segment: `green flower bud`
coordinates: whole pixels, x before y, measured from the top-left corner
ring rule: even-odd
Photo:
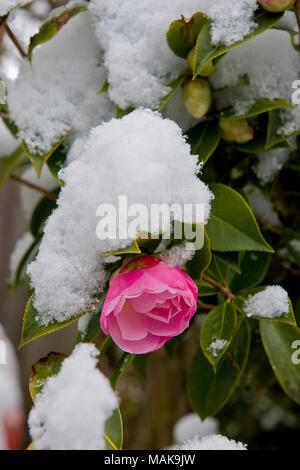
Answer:
[[[240,144],[245,143],[253,139],[254,135],[253,128],[249,124],[247,120],[245,119],[236,120],[228,118],[220,118],[219,123],[222,138],[227,141],[235,142]]]
[[[212,98],[211,93],[210,85],[206,80],[202,79],[196,79],[194,80],[189,80],[184,86],[182,91],[182,95],[183,101],[187,110],[194,118],[199,119],[203,117],[208,111],[211,105]]]
[[[294,5],[295,1],[296,0],[258,0],[260,5],[266,10],[272,12],[281,12],[290,8]]]
[[[213,63],[212,61],[202,66],[199,72],[199,75],[202,76],[207,77],[211,75],[215,72],[215,66],[214,68]],[[194,46],[190,51],[187,57],[187,59],[188,65],[191,70],[194,70],[195,58],[196,47]]]

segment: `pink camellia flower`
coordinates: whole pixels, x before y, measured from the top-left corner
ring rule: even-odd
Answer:
[[[177,267],[172,267],[165,262],[153,256],[144,255],[130,261],[113,277],[103,308],[100,321],[103,332],[110,335],[118,346],[125,351],[136,354],[144,354],[158,349],[167,341],[183,332],[189,325],[190,320],[197,310],[197,303],[198,289],[193,280]]]

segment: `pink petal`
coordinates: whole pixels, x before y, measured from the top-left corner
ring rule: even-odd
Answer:
[[[146,337],[148,332],[148,328],[147,323],[148,323],[147,318],[144,314],[137,312],[133,309],[129,301],[127,300],[119,314],[116,317],[121,333],[123,339],[130,340],[140,340]]]

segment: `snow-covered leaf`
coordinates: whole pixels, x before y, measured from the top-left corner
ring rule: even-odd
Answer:
[[[271,13],[260,10],[254,15],[254,20],[257,26],[252,33],[248,35],[241,40],[229,46],[225,45],[221,45],[217,46],[212,44],[211,39],[211,21],[207,20],[205,25],[202,28],[198,36],[196,44],[194,75],[195,78],[203,66],[212,61],[218,59],[231,50],[241,45],[275,25],[279,21],[282,16],[282,13]]]
[[[58,15],[53,17],[48,21],[42,25],[38,33],[31,38],[28,50],[28,57],[31,62],[33,50],[36,46],[40,45],[48,41],[57,34],[64,25],[75,15],[81,12],[86,10],[86,5],[76,5],[78,6],[68,8],[63,11],[59,11]]]
[[[215,370],[220,360],[229,346],[234,333],[235,328],[237,321],[237,316],[236,311],[229,302],[224,302],[213,309],[208,313],[201,328],[200,337],[200,344],[204,354]]]

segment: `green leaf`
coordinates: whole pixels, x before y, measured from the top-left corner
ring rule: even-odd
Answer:
[[[18,168],[26,159],[27,161],[26,155],[22,148],[18,147],[17,149],[12,152],[9,156],[4,159],[2,164],[0,166],[0,188],[2,187],[9,178],[16,168]]]
[[[108,91],[109,87],[109,83],[107,79],[106,79],[103,84],[102,86],[97,93],[98,94],[106,93]]]
[[[22,143],[23,148],[26,153],[31,161],[34,167],[38,177],[40,177],[40,176],[43,166],[51,156],[61,144],[67,136],[67,132],[56,142],[48,153],[44,154],[39,153],[39,152],[34,153],[30,151],[28,147],[24,141]]]
[[[207,270],[207,274],[208,274],[213,278],[222,284],[225,285],[227,284],[227,280],[230,270],[230,266],[217,257],[216,257],[214,253],[210,264]]]
[[[263,316],[261,312],[257,312],[257,315],[252,315],[250,317],[258,320],[263,319],[270,321],[285,323],[293,325],[296,325],[296,322],[292,305],[290,299],[288,299],[289,305],[289,309],[288,313],[282,313],[282,315],[275,318],[271,318],[268,316]],[[233,301],[234,306],[241,312],[247,315],[244,311],[244,304],[246,300],[247,300],[249,296],[254,295],[260,292],[265,290],[266,288],[264,285],[259,287],[250,289],[244,292],[237,297]]]
[[[118,119],[120,119],[133,111],[133,108],[130,107],[126,109],[123,109],[118,106],[116,106],[115,118]]]
[[[64,25],[68,23],[71,18],[80,12],[85,11],[87,7],[82,5],[80,7],[79,5],[72,8],[67,9],[59,13],[59,15],[51,18],[51,19],[42,25],[38,33],[31,38],[28,50],[28,57],[31,62],[33,49],[37,46],[47,42],[57,34]]]
[[[267,243],[262,236],[252,211],[242,196],[237,192],[228,186],[214,182],[210,187],[216,198],[212,202],[212,206],[210,218],[206,227],[212,250],[223,251],[258,251],[273,252],[273,250]]]
[[[269,149],[274,147],[274,146],[286,141],[289,137],[294,136],[300,134],[300,129],[287,136],[278,134],[280,128],[284,125],[282,118],[280,109],[275,109],[268,113],[269,119],[268,117],[267,137],[265,146],[265,150],[269,150]]]
[[[38,251],[39,245],[41,238],[41,234],[35,238],[35,239],[26,251],[22,257],[17,268],[12,284],[12,287],[16,287],[22,283],[23,282],[26,275],[26,268],[29,263],[33,260]]]
[[[281,13],[272,13],[259,9],[254,16],[254,21],[257,25],[257,26],[252,33],[244,37],[244,39],[229,46],[223,45],[216,46],[211,43],[211,20],[207,19],[200,31],[196,42],[194,78],[198,75],[201,68],[208,63],[214,60],[219,59],[225,54],[231,50],[245,43],[273,26],[282,18],[283,14]]]
[[[94,310],[91,311],[85,314],[89,316],[87,325],[83,333],[79,331],[78,335],[77,342],[89,342],[87,343],[93,342],[98,335],[101,331],[100,324],[100,319],[104,302],[106,295],[105,293],[99,303]]]
[[[197,279],[196,284],[198,288],[198,296],[201,297],[216,295],[218,293],[217,289],[210,284],[202,280],[198,280]]]
[[[31,397],[33,402],[35,402],[36,395],[41,392],[44,386],[47,379],[52,376],[57,375],[61,368],[62,363],[67,356],[55,352],[51,352],[45,357],[36,362],[32,367],[32,372],[29,381],[29,389]]]
[[[58,174],[59,171],[65,166],[67,155],[67,153],[63,145],[60,145],[52,154],[47,161],[47,165],[49,169],[53,176],[62,187],[63,185],[63,181],[59,179]]]
[[[233,109],[229,109],[221,113],[221,117],[230,117],[230,119],[236,120],[245,119],[265,113],[282,107],[295,108],[291,103],[284,99],[276,99],[272,100],[263,98],[259,98],[253,105],[251,105],[247,112],[238,116]]]
[[[190,402],[193,408],[200,416],[203,420],[207,417],[212,416],[222,409],[229,399],[237,385],[245,369],[249,353],[250,343],[250,329],[247,322],[243,321],[237,330],[226,352],[220,362],[217,372],[214,372],[210,363],[204,355],[201,349],[199,348],[193,360],[188,379],[188,391]]]
[[[34,300],[34,295],[33,293],[27,304],[24,317],[21,338],[19,348],[20,349],[26,344],[40,337],[51,333],[61,329],[71,324],[75,321],[79,319],[84,313],[73,317],[63,322],[54,321],[46,326],[42,325],[38,322],[38,312],[35,308],[33,304]]]
[[[110,383],[112,388],[115,389],[118,381],[121,376],[129,366],[134,359],[135,355],[127,352],[124,352],[124,353],[121,357],[111,377]]]
[[[104,437],[106,444],[106,450],[121,450],[123,445],[123,424],[121,414],[119,409],[115,409],[111,417],[106,421]]]
[[[238,252],[225,252],[215,251],[213,256],[217,259],[230,266],[231,269],[238,273],[241,273],[240,264],[240,257]]]
[[[48,198],[49,197],[43,197],[38,203],[35,208],[31,216],[30,223],[30,230],[33,236],[36,237],[42,232],[43,224],[48,218],[52,212],[57,206],[56,201]]]
[[[206,231],[204,231],[204,244],[201,249],[196,251],[192,259],[186,263],[187,273],[195,280],[200,280],[202,273],[206,270],[209,265],[211,261],[211,257],[210,244]]]
[[[169,46],[174,53],[180,57],[186,58],[189,52],[195,43],[198,35],[203,26],[207,23],[208,19],[203,13],[197,12],[188,20],[183,17],[180,19],[172,22],[167,33],[167,41]]]
[[[200,332],[200,345],[204,354],[215,370],[220,360],[226,351],[232,339],[237,321],[237,315],[235,310],[229,302],[225,302],[212,309],[206,316]]]
[[[240,274],[236,273],[233,277],[230,283],[230,287],[233,292],[237,293],[241,291],[246,288],[253,287],[262,282],[267,272],[270,262],[271,258],[271,254],[262,252],[247,252],[241,254],[241,270]]]
[[[159,111],[161,111],[175,94],[180,87],[183,86],[184,82],[186,81],[187,77],[186,75],[180,75],[178,78],[173,81],[168,85],[171,89],[171,90],[161,101],[160,106],[156,109]]]
[[[260,320],[260,329],[263,345],[274,372],[281,386],[287,395],[293,400],[300,405],[300,357],[299,353],[300,343],[300,331],[298,327],[283,323],[264,320]]]
[[[187,137],[187,141],[191,147],[191,153],[194,155],[198,155],[200,160],[205,164],[210,157],[214,152],[218,146],[220,141],[220,132],[219,127],[217,123],[213,121],[203,121],[198,124],[189,130],[186,135]]]

